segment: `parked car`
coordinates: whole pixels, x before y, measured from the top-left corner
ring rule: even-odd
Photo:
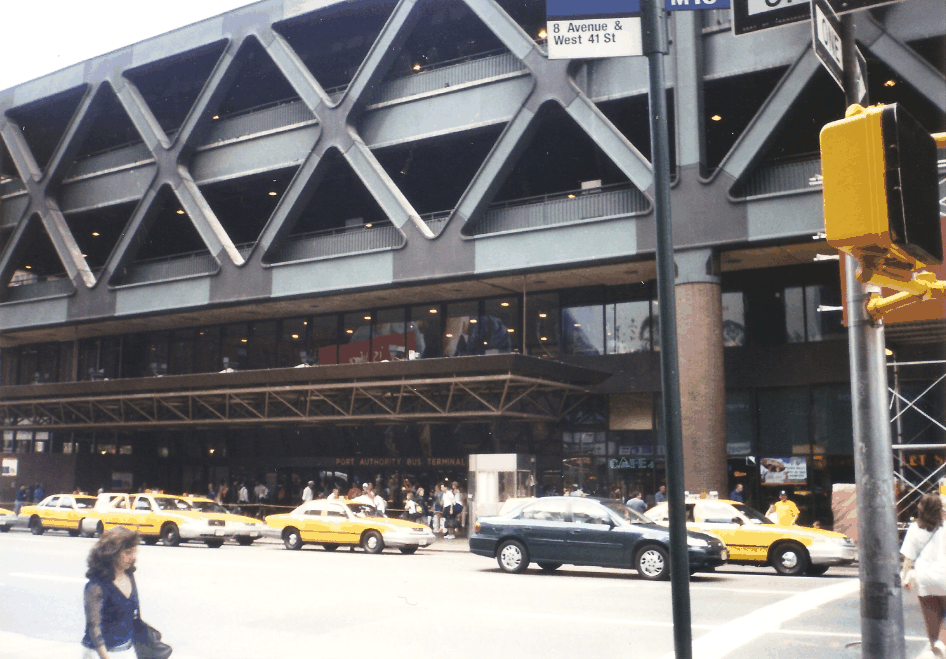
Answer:
[[[50,529],[67,531],[72,536],[80,536],[80,528],[84,519],[88,518],[96,502],[96,497],[88,495],[74,494],[53,494],[45,498],[37,504],[24,506],[20,509],[20,517],[26,520],[26,524],[33,534],[40,535]]]
[[[413,554],[419,548],[432,544],[436,538],[426,525],[399,519],[387,518],[371,505],[345,500],[314,500],[302,504],[290,513],[266,516],[267,525],[279,531],[287,549],[296,550],[307,544],[321,544],[326,551],[333,551],[342,545],[361,546],[367,553],[379,553],[386,547],[396,548],[405,554]]]
[[[118,526],[126,526],[138,530],[146,544],[156,544],[160,539],[165,546],[176,546],[182,542],[191,540],[204,542],[208,547],[219,548],[227,538],[235,537],[238,532],[237,526],[228,526],[225,520],[201,512],[180,496],[146,493],[135,494],[115,493],[104,493],[99,495],[94,510],[81,529],[84,533],[99,535],[105,530]]]
[[[843,534],[822,529],[799,526],[782,526],[775,524],[758,511],[743,503],[716,499],[692,499],[685,502],[688,529],[711,534],[723,540],[731,550],[730,562],[734,563],[761,566],[770,565],[781,575],[822,575],[833,565],[848,565],[857,558],[856,545]],[[668,524],[668,510],[665,502],[645,512],[645,516],[652,521],[661,524]]]
[[[669,578],[669,531],[638,514],[619,502],[582,497],[547,497],[528,502],[500,516],[478,518],[470,538],[470,552],[484,557],[495,558],[503,572],[522,573],[534,560],[542,570],[552,571],[564,564],[635,569],[641,577],[650,580],[664,580]],[[727,562],[728,551],[724,543],[714,536],[688,531],[687,538],[690,572],[710,571]]]
[[[17,518],[13,511],[4,508],[0,508],[0,532],[8,532],[15,524]]]
[[[206,497],[188,495],[184,495],[184,499],[197,510],[211,518],[224,520],[228,530],[233,529],[235,533],[234,538],[239,545],[248,546],[270,529],[264,522],[255,518],[233,513],[225,507]]]

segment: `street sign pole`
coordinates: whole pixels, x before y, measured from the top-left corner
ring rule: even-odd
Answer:
[[[675,269],[671,223],[668,118],[665,83],[664,58],[669,49],[664,0],[641,0],[642,51],[648,60],[649,78],[649,118],[653,171],[656,226],[656,256],[660,320],[662,404],[661,421],[666,440],[666,464],[668,491],[670,545],[670,567],[675,659],[692,659],[691,611],[684,492],[683,450],[675,301]]]
[[[843,253],[845,277],[851,381],[858,529],[862,659],[905,659],[905,650],[902,593],[899,575],[899,556],[889,414],[888,406],[884,328],[882,322],[873,323],[865,307],[872,287],[858,282],[856,275],[858,260]],[[852,17],[850,13],[841,15],[839,29],[843,66],[843,84],[846,108],[855,103],[866,104],[866,78],[858,85],[858,65]]]

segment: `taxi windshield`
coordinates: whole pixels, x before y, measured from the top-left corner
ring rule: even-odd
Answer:
[[[211,501],[192,501],[191,506],[195,509],[201,512],[216,513],[229,513],[229,511],[223,506]]]
[[[640,523],[651,524],[650,520],[631,509],[619,501],[604,500],[600,503],[627,523]]]
[[[767,519],[763,514],[753,508],[741,503],[734,503],[733,506],[737,511],[748,519],[750,523],[757,524],[774,524],[771,520]]]
[[[155,497],[155,502],[160,510],[179,511],[187,511],[194,510],[194,507],[188,504],[185,500],[167,497]]]
[[[384,516],[378,509],[373,506],[366,504],[357,504],[353,503],[348,506],[355,516],[360,517],[383,518]]]

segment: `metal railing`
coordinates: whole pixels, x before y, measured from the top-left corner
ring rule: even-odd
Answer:
[[[403,98],[436,91],[464,84],[522,72],[526,70],[525,65],[510,52],[501,50],[475,54],[459,59],[441,62],[422,68],[416,72],[383,81],[371,98],[370,104],[379,104]]]
[[[362,226],[356,227],[343,227],[290,236],[285,243],[276,249],[271,262],[278,263],[331,257],[378,250],[398,248],[404,244],[404,238],[400,231],[392,224],[386,223],[372,223],[371,227]]]
[[[200,146],[205,146],[232,140],[281,128],[287,128],[305,124],[316,123],[315,117],[301,99],[296,97],[277,101],[226,116],[214,122]]]
[[[472,236],[516,230],[523,230],[551,226],[584,220],[623,216],[647,212],[650,204],[646,197],[632,185],[626,183],[585,190],[577,190],[535,197],[513,200],[491,205],[482,218],[472,229]]]
[[[213,256],[205,250],[186,254],[174,255],[132,263],[122,274],[120,278],[120,286],[170,280],[212,274],[218,271],[219,265]]]
[[[821,186],[821,160],[815,155],[791,161],[777,162],[763,164],[758,167],[743,180],[735,185],[732,192],[734,198],[749,198],[789,193],[810,190]]]
[[[64,274],[40,278],[30,281],[25,280],[17,281],[11,281],[3,298],[3,302],[12,302],[62,296],[71,294],[75,289],[71,280]]]
[[[64,178],[64,182],[92,175],[96,173],[112,170],[153,161],[154,159],[151,153],[143,142],[120,145],[112,149],[87,156],[76,160],[67,172]]]

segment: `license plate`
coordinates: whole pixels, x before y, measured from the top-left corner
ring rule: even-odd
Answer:
[[[728,560],[728,551],[726,550],[722,550],[720,555],[722,560]]]

